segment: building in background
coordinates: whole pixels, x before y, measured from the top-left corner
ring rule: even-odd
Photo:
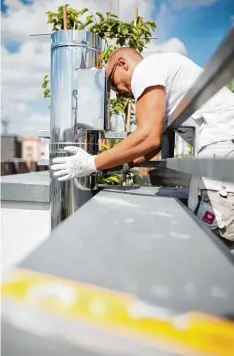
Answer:
[[[45,137],[39,137],[38,140],[38,159],[49,159],[49,145],[50,139]]]
[[[2,135],[1,138],[1,161],[5,161],[10,160],[17,158],[21,158],[21,141],[19,137],[12,135]]]
[[[1,138],[1,175],[8,175],[20,173],[24,173],[28,172],[28,167],[27,167],[25,162],[22,160],[21,155],[22,148],[21,145],[21,138],[18,137],[14,135],[2,135]]]
[[[22,149],[22,159],[27,162],[37,162],[38,158],[38,140],[35,138],[23,138],[21,139]]]
[[[1,175],[10,175],[14,174],[31,172],[44,170],[48,170],[48,162],[44,163],[38,164],[38,160],[43,158],[48,160],[49,154],[49,139],[43,138],[25,138],[19,137],[12,135],[1,135]]]

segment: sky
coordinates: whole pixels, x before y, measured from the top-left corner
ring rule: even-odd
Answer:
[[[9,133],[24,136],[37,136],[39,130],[49,129],[49,100],[43,98],[43,90],[41,86],[44,75],[49,73],[50,55],[50,36],[30,37],[30,34],[41,33],[48,33],[52,30],[47,24],[46,10],[56,11],[58,6],[65,2],[57,0],[1,0],[2,34],[1,48],[2,74],[2,84],[1,117],[9,119]],[[155,34],[159,39],[151,41],[145,52],[145,56],[158,51],[178,52],[189,57],[202,67],[205,66],[225,35],[234,23],[234,0],[119,0],[119,17],[127,22],[134,18],[134,8],[138,7],[140,15],[147,19],[152,19],[156,22],[157,28]],[[67,2],[73,7],[80,9],[87,7],[92,11],[99,11],[104,12],[108,10],[108,0],[71,0]],[[117,0],[112,0],[113,6],[113,12],[117,12]]]

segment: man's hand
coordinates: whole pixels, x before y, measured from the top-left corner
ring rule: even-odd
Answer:
[[[63,149],[68,152],[73,154],[73,156],[63,157],[57,157],[52,160],[52,164],[50,168],[54,171],[53,176],[58,178],[59,181],[64,181],[72,179],[76,177],[78,178],[82,177],[87,176],[97,171],[94,159],[96,157],[89,154],[81,148],[73,146],[68,146]]]

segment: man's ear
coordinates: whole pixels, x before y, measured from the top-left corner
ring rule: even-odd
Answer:
[[[123,59],[122,57],[118,59],[118,65],[122,67],[127,71],[129,68],[129,67],[126,62],[124,58]]]

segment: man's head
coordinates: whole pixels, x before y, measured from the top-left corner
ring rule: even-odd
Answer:
[[[110,87],[115,91],[118,96],[132,97],[131,80],[133,72],[137,65],[143,58],[137,51],[133,48],[122,47],[115,50],[111,55],[107,63],[106,68],[106,74],[109,79]]]

